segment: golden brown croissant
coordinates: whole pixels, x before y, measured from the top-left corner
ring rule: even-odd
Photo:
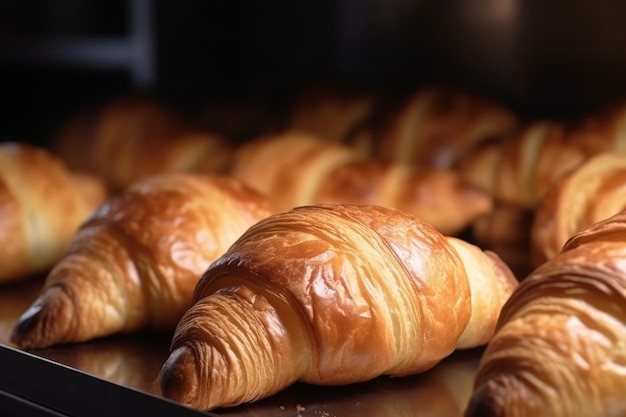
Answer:
[[[169,172],[190,171],[209,173],[222,173],[230,162],[231,146],[220,136],[193,125],[163,103],[145,98],[131,97],[124,97],[107,104],[89,114],[81,114],[67,124],[55,140],[56,151],[73,168],[98,174],[116,191],[146,176]]]
[[[447,235],[455,234],[471,224],[475,219],[491,210],[491,199],[483,192],[465,183],[452,171],[421,167],[412,167],[403,164],[380,161],[362,156],[346,145],[324,141],[307,133],[289,131],[276,135],[263,137],[243,145],[235,151],[232,175],[272,198],[282,212],[297,206],[324,203],[375,204],[396,208],[411,213],[435,227],[439,231]]]
[[[475,185],[487,191],[498,201],[534,209],[549,189],[565,176],[590,158],[600,153],[626,150],[626,131],[623,127],[626,116],[626,101],[609,104],[581,119],[576,123],[566,125],[556,121],[537,121],[528,124],[505,140],[495,143],[489,143],[470,149],[459,165],[459,171],[463,178]]]
[[[324,178],[337,167],[361,158],[350,149],[339,144],[328,143],[308,133],[293,131],[289,131],[273,135],[261,137],[244,144],[236,149],[230,174],[270,197],[281,211],[289,210],[295,206],[313,203],[318,189]]]
[[[502,141],[485,143],[468,151],[459,164],[457,173],[463,180],[484,191],[492,197],[494,210],[474,223],[472,227],[477,243],[485,247],[506,246],[520,248],[528,252],[530,237],[530,226],[537,206],[552,186],[586,160],[588,156],[582,148],[568,141],[568,131],[564,125],[551,121],[538,121],[527,125],[517,133]]]
[[[97,207],[106,197],[105,187],[103,183],[85,174],[76,174],[70,171],[62,161],[43,148],[21,143],[1,143],[0,148],[0,265],[0,283],[24,278],[36,273],[45,272],[61,258],[73,235],[80,225]]]
[[[395,111],[384,117],[381,126],[374,135],[367,136],[373,143],[369,144],[370,152],[377,157],[387,160],[404,163],[431,166],[439,168],[453,168],[467,151],[486,141],[497,140],[516,130],[519,123],[514,113],[499,104],[483,98],[443,88],[431,87],[418,90],[401,103]],[[359,147],[369,148],[361,143]]]
[[[248,229],[204,274],[194,292],[193,304],[178,324],[172,343],[172,351],[161,372],[161,387],[165,396],[200,409],[209,409],[249,402],[276,393],[296,381],[325,385],[336,385],[368,380],[383,374],[399,376],[414,374],[430,369],[455,350],[478,346],[490,340],[501,306],[518,283],[500,258],[457,238],[446,238],[430,226],[407,213],[379,206],[319,205],[302,207],[267,218]]]
[[[500,142],[491,142],[474,148],[465,155],[459,166],[459,175],[470,183],[488,192],[497,201],[512,206],[519,206],[526,209],[534,209],[550,187],[586,160],[589,156],[578,146],[567,141],[568,133],[564,125],[550,121],[539,121],[528,124],[518,133]]]
[[[559,253],[568,239],[576,233],[598,222],[614,215],[626,208],[626,154],[615,152],[605,152],[591,158],[556,184],[539,205],[536,210],[531,230],[531,248],[533,265],[537,266]]]
[[[117,333],[126,333],[145,328],[161,330],[173,329],[190,303],[193,290],[200,276],[212,261],[222,254],[250,225],[274,212],[274,207],[267,199],[232,178],[190,173],[171,173],[146,178],[135,183],[103,204],[75,235],[68,251],[47,276],[42,292],[16,324],[10,340],[22,348],[40,348],[55,344],[84,341]]]
[[[471,401],[466,416],[567,417],[623,416],[626,412],[626,375],[624,371],[626,360],[626,273],[626,212],[622,212],[582,231],[571,238],[560,253],[539,267],[523,280],[503,308],[496,333],[485,350],[478,369]]]

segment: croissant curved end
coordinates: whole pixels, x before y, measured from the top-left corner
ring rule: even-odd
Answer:
[[[466,417],[503,417],[505,414],[502,408],[497,402],[498,394],[489,384],[484,384],[478,387],[477,387],[471,398],[464,415]]]
[[[197,401],[199,380],[196,372],[189,372],[189,369],[196,369],[196,358],[192,349],[187,346],[182,346],[177,348],[172,352],[162,368],[159,376],[162,395],[165,397],[183,404],[194,405]]]
[[[67,340],[66,336],[70,331],[75,311],[73,302],[63,288],[58,286],[52,286],[42,293],[39,297],[22,315],[18,320],[12,331],[10,341],[17,346],[21,348],[43,348],[59,342]]]

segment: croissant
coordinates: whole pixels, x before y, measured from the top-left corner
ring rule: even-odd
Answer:
[[[119,194],[106,201],[76,233],[67,252],[49,273],[39,296],[17,321],[10,340],[21,348],[41,348],[58,344],[85,341],[118,333],[134,332],[140,329],[172,330],[190,303],[193,290],[201,274],[249,226],[274,212],[274,207],[266,198],[232,178],[190,173],[170,173],[146,178],[136,182]]]
[[[61,258],[73,235],[80,225],[97,207],[106,197],[105,185],[89,175],[71,172],[63,162],[43,148],[23,143],[9,142],[0,144],[0,264],[0,283],[22,279],[46,271]]]
[[[462,158],[458,169],[461,176],[470,183],[490,193],[495,200],[534,209],[549,190],[566,175],[597,154],[613,151],[623,152],[626,148],[626,132],[623,127],[626,116],[626,100],[609,103],[573,123],[565,124],[560,122],[545,120],[530,123],[500,142],[488,142],[472,148]]]
[[[208,173],[221,173],[229,166],[232,149],[223,137],[200,128],[185,120],[177,113],[159,101],[137,97],[123,97],[106,104],[100,108],[78,115],[67,123],[53,141],[56,152],[74,169],[94,173],[106,180],[112,190],[118,191],[135,181],[147,176],[170,172],[189,171]]]
[[[351,135],[372,117],[377,107],[377,101],[375,96],[365,91],[357,91],[345,88],[320,87],[316,86],[300,92],[296,99],[285,126],[286,130],[302,131],[326,140],[345,143],[349,142]]]
[[[574,235],[564,246],[561,252],[540,266],[524,279],[503,308],[496,332],[483,354],[478,369],[471,399],[466,412],[466,416],[552,416],[623,416],[626,412],[626,378],[623,365],[626,361],[625,339],[626,331],[626,246],[624,238],[626,231],[626,212],[623,211]]]
[[[564,124],[551,121],[537,121],[524,126],[519,132],[499,142],[487,142],[468,151],[460,161],[456,173],[462,180],[487,193],[493,199],[493,210],[472,224],[472,230],[476,239],[476,243],[484,247],[506,246],[520,248],[528,252],[530,237],[530,228],[536,208],[552,186],[583,163],[589,156],[582,148],[568,141],[568,131]]]
[[[325,141],[306,133],[294,131],[288,131],[275,135],[263,137],[245,144],[236,150],[231,175],[248,184],[273,199],[282,212],[297,206],[315,204],[371,204],[387,206],[410,212],[433,226],[442,233],[449,235],[458,233],[480,216],[490,211],[492,203],[486,193],[465,183],[452,171],[421,167],[412,167],[402,164],[376,160],[361,155],[346,145]]]
[[[200,409],[230,406],[263,398],[282,390],[296,381],[324,385],[337,385],[369,380],[383,374],[398,376],[414,374],[430,369],[455,350],[482,345],[490,339],[501,306],[517,284],[515,277],[499,258],[457,238],[446,238],[429,225],[409,214],[395,209],[369,205],[318,205],[301,207],[269,217],[252,226],[203,275],[194,292],[193,303],[178,324],[171,345],[171,354],[161,370],[160,379],[163,396]]]
[[[568,239],[576,233],[588,227],[621,211],[626,208],[626,155],[618,152],[604,152],[591,158],[556,184],[535,210],[535,215],[531,229],[531,259],[535,266],[539,265],[558,254]]]
[[[550,187],[585,161],[590,156],[582,148],[568,141],[568,129],[560,123],[551,121],[537,121],[527,125],[516,134],[501,142],[491,142],[474,148],[465,155],[459,165],[458,174],[468,182],[486,191],[498,202],[527,209],[534,209]]]
[[[484,98],[444,88],[431,87],[421,89],[413,93],[384,116],[376,133],[359,139],[374,142],[367,144],[359,143],[358,148],[367,149],[377,158],[414,165],[424,165],[439,168],[454,168],[464,154],[481,143],[494,140],[498,141],[517,129],[519,122],[515,114],[504,106]]]

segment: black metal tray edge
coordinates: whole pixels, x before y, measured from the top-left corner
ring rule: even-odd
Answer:
[[[179,417],[208,416],[219,417],[214,413],[198,411],[156,395],[120,385],[22,350],[0,343],[0,414],[11,416],[63,416],[82,417],[127,416],[139,417],[144,416],[170,416]],[[9,415],[5,412],[9,410],[13,411]]]

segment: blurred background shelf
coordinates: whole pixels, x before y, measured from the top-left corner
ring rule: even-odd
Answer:
[[[80,24],[85,16],[81,14],[81,9],[91,15],[100,15],[100,13],[91,11],[79,2],[57,1],[58,5],[51,4],[43,10],[43,22],[52,22],[48,27],[53,33],[40,33],[34,28],[29,28],[25,34],[24,28],[28,26],[23,22],[33,15],[23,16],[14,33],[5,33],[0,45],[0,56],[3,61],[16,65],[38,66],[43,70],[50,67],[65,68],[90,68],[98,70],[123,70],[128,72],[133,87],[139,89],[151,88],[155,81],[152,23],[153,19],[151,0],[128,0],[126,7],[126,15],[115,16],[122,21],[126,20],[126,33],[115,36],[111,34],[89,34],[89,26],[81,28]],[[82,29],[82,33],[74,34],[71,29],[72,25],[76,29]],[[71,20],[65,13],[74,16]],[[92,20],[97,23],[98,18]]]
[[[587,112],[600,103],[626,94],[626,31],[622,30],[626,14],[626,2],[611,1],[599,3],[588,0],[529,2],[518,0],[390,0],[323,0],[254,2],[250,0],[204,1],[119,0],[88,2],[77,0],[44,0],[27,2],[9,1],[0,3],[0,88],[4,97],[5,119],[0,134],[3,139],[40,139],[63,116],[83,106],[126,92],[140,90],[166,97],[171,102],[192,107],[217,98],[260,98],[274,105],[305,84],[321,80],[392,91],[404,91],[430,83],[444,83],[491,96],[528,117],[568,117]]]

